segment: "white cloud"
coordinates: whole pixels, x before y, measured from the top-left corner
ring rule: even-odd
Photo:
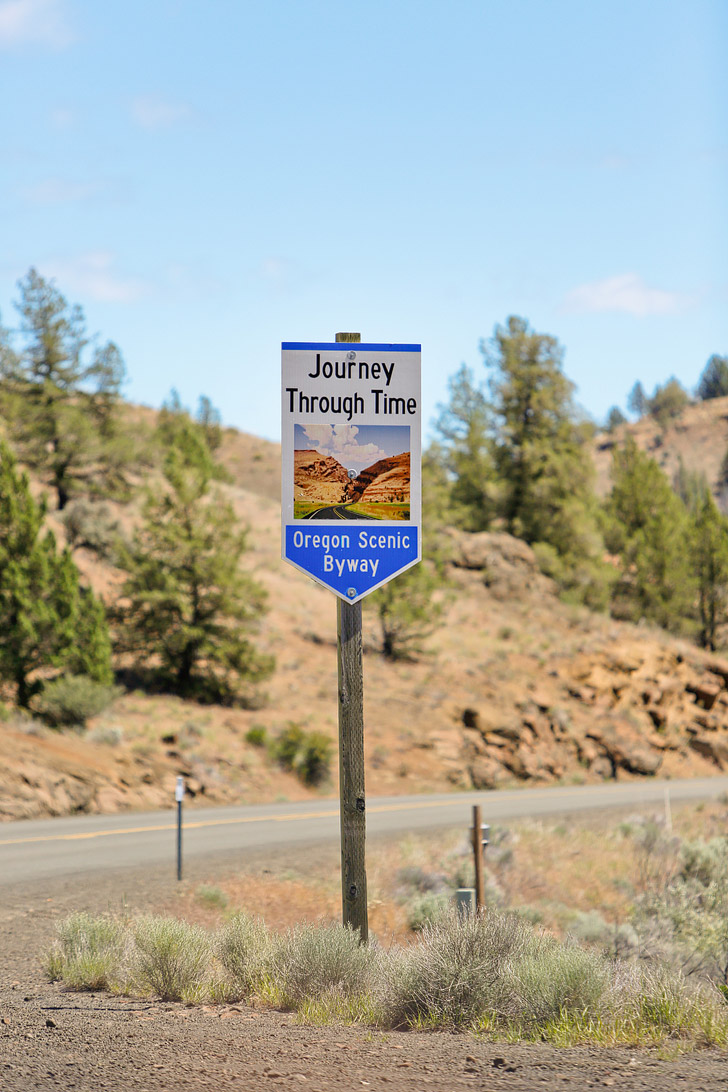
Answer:
[[[617,312],[629,314],[639,317],[675,313],[682,309],[686,302],[685,298],[679,294],[649,287],[637,273],[627,273],[579,286],[567,294],[561,308],[566,311],[579,313],[594,312]]]
[[[360,429],[353,425],[341,425],[311,424],[302,427],[306,436],[316,450],[323,456],[331,456],[346,467],[366,467],[381,459],[386,458],[386,453],[377,445],[372,443],[362,444],[357,443],[356,437]]]
[[[139,96],[133,100],[131,108],[132,116],[137,123],[144,128],[154,130],[170,126],[179,121],[187,119],[191,114],[190,108],[186,104],[167,101],[157,96]]]
[[[72,260],[62,259],[43,263],[42,273],[57,280],[62,291],[77,294],[83,299],[93,299],[101,302],[124,303],[133,302],[148,292],[148,287],[142,280],[120,276],[113,271],[114,255],[107,251],[94,251],[83,254]]]
[[[0,48],[8,49],[28,44],[45,46],[57,50],[65,48],[73,42],[74,36],[68,24],[61,0],[0,0]]]

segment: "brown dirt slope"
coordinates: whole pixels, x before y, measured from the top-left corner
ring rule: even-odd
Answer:
[[[596,437],[594,456],[597,473],[597,487],[600,494],[605,495],[610,488],[609,473],[613,449],[623,443],[627,435],[631,435],[639,447],[654,458],[672,481],[681,459],[687,469],[704,473],[711,487],[718,496],[723,488],[719,480],[721,463],[728,447],[728,396],[688,405],[679,416],[663,428],[652,418],[647,417],[635,423],[620,426],[611,433],[601,433]]]
[[[649,776],[705,775],[728,768],[728,668],[725,663],[655,629],[626,625],[561,603],[527,545],[504,534],[453,534],[450,574],[455,596],[447,604],[444,622],[428,641],[427,654],[413,662],[389,663],[377,655],[377,617],[365,607],[365,698],[367,785],[371,794],[445,790],[449,788]],[[196,800],[209,803],[303,798],[309,790],[269,761],[266,750],[245,738],[253,726],[273,736],[292,721],[337,738],[336,604],[332,595],[280,560],[280,510],[272,483],[280,474],[278,445],[226,430],[222,456],[235,481],[224,488],[250,533],[245,564],[269,591],[269,610],[256,637],[262,649],[276,654],[277,668],[257,709],[228,709],[197,705],[167,696],[131,691],[95,721],[85,735],[59,734],[19,719],[9,708],[1,728],[4,758],[0,776],[0,817],[11,818],[160,806],[170,801],[175,776],[183,773]],[[76,562],[106,598],[114,597],[120,576],[87,550],[75,551]],[[133,509],[118,510],[126,526],[133,524]],[[719,420],[721,406],[707,403],[712,421]]]

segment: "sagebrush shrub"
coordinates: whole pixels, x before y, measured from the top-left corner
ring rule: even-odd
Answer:
[[[45,684],[41,692],[33,700],[33,707],[51,727],[84,726],[90,718],[99,714],[116,700],[122,692],[119,687],[104,685],[85,675],[63,675]]]
[[[392,1026],[403,1026],[420,1021],[438,1026],[462,1027],[471,1024],[494,1006],[499,994],[498,987],[506,961],[518,958],[534,943],[533,933],[527,924],[515,916],[493,912],[461,918],[453,911],[440,921],[425,924],[416,942],[404,949],[394,951],[379,983],[381,1004],[385,1022]]]
[[[212,947],[208,934],[200,928],[183,921],[156,916],[144,916],[135,923],[133,934],[134,944],[131,955],[130,981],[144,993],[152,993],[167,1001],[181,1000],[205,977],[211,961]]]
[[[113,558],[121,538],[121,529],[118,521],[114,519],[108,505],[80,498],[73,501],[66,507],[61,516],[66,532],[69,544],[73,547],[83,546],[95,551],[101,558]]]
[[[356,931],[338,924],[323,925],[301,924],[289,930],[279,940],[274,950],[272,969],[284,1003],[287,1007],[296,1007],[306,1000],[317,1000],[327,994],[335,992],[347,998],[366,990],[373,957],[372,949],[359,943],[359,936]]]
[[[600,954],[573,946],[567,946],[544,936],[524,957],[506,966],[499,991],[498,1008],[500,1013],[526,1028],[542,1027],[564,1015],[588,1013],[601,1015],[604,1001],[611,983],[610,965]]]
[[[245,912],[239,912],[223,924],[216,938],[216,953],[229,978],[232,992],[240,998],[247,998],[264,979],[270,970],[272,953],[272,943],[266,927],[262,920],[253,918]]]

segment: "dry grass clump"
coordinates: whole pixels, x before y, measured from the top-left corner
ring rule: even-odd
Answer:
[[[728,1044],[728,1008],[714,986],[689,983],[679,972],[616,960],[542,933],[516,915],[495,912],[461,919],[454,913],[424,927],[411,944],[386,950],[359,944],[357,934],[339,925],[298,925],[279,936],[271,936],[263,923],[242,913],[231,918],[214,934],[175,919],[146,917],[127,923],[74,915],[59,927],[59,940],[45,963],[48,975],[76,989],[107,988],[173,1000],[216,1001],[245,998],[252,1002],[293,1009],[309,1022],[362,1021],[381,1027],[474,1029],[497,1037],[546,1039],[566,1046],[580,1042],[650,1044],[672,1039],[695,1044]]]
[[[106,916],[94,917],[80,911],[71,915],[59,924],[57,939],[45,956],[43,963],[45,971],[51,981],[62,981],[71,989],[89,991],[112,988],[122,959],[125,943],[125,927],[122,921]]]

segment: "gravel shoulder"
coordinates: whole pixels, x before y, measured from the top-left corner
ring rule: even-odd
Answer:
[[[240,1005],[191,1007],[69,992],[44,980],[38,957],[53,937],[55,922],[73,910],[150,909],[169,908],[175,890],[171,876],[130,870],[96,875],[92,884],[73,878],[0,890],[0,1089],[9,1092],[54,1089],[94,1092],[124,1089],[130,1092],[184,1092],[297,1088],[331,1092],[355,1089],[448,1092],[460,1089],[520,1091],[546,1089],[613,1087],[628,1092],[652,1092],[683,1087],[691,1092],[723,1092],[728,1083],[728,1053],[710,1050],[669,1058],[664,1051],[583,1048],[559,1049],[546,1044],[509,1045],[461,1034],[380,1032],[365,1028],[303,1026],[290,1014],[254,1011]],[[191,870],[186,882],[192,884],[230,870],[232,861],[220,859]],[[282,855],[273,862],[268,852],[264,865],[284,869],[292,864]]]

